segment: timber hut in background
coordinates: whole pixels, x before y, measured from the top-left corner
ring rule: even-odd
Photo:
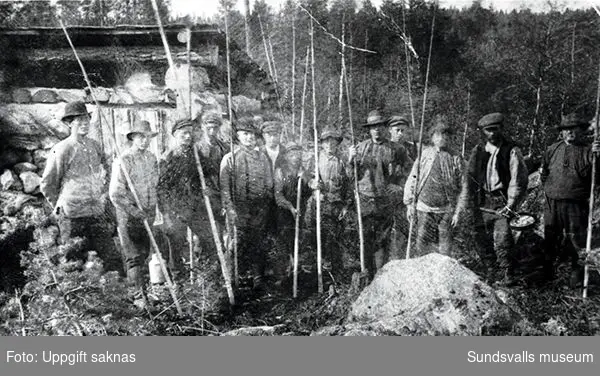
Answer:
[[[61,28],[45,27],[10,29],[0,29],[0,47],[4,53],[0,60],[0,137],[7,141],[1,146],[0,155],[8,153],[16,158],[3,159],[3,169],[20,162],[34,160],[34,154],[43,160],[43,155],[57,142],[68,135],[68,129],[59,121],[66,101],[84,100],[93,112],[92,124],[96,124],[92,137],[102,144],[108,158],[112,159],[114,153],[107,138],[110,133],[104,127],[111,127],[121,144],[126,142],[120,128],[138,119],[149,121],[153,130],[160,132],[151,148],[158,156],[169,146],[169,130],[176,119],[187,115],[189,104],[188,96],[178,96],[177,92],[186,93],[191,82],[192,116],[209,107],[227,115],[227,83],[225,45],[225,34],[216,25],[196,25],[191,27],[191,70],[187,64],[187,25],[171,25],[164,27],[176,67],[173,73],[169,67],[158,29],[153,26],[126,26],[111,27],[68,27],[69,34],[94,87],[94,95],[100,103],[110,124],[103,124],[99,118],[77,61]],[[253,111],[273,107],[276,102],[274,87],[267,74],[240,49],[235,45],[231,45],[231,58],[233,105],[236,111]],[[228,140],[230,132],[229,124],[225,124],[222,130],[224,142]]]

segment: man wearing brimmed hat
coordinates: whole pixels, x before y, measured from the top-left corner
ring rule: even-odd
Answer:
[[[457,225],[463,212],[469,209],[475,224],[475,238],[481,258],[487,268],[487,277],[501,285],[509,286],[515,283],[514,240],[508,222],[516,213],[525,196],[528,183],[528,172],[520,148],[503,135],[504,116],[500,113],[491,113],[482,117],[477,123],[486,143],[478,145],[472,150],[463,179],[461,192],[452,222],[453,226]],[[481,208],[496,211],[496,214],[482,213]]]
[[[106,205],[107,197],[106,193],[107,171],[104,153],[99,143],[88,137],[90,126],[90,115],[84,102],[79,101],[67,103],[62,119],[70,128],[70,136],[56,144],[51,150],[41,179],[40,190],[52,206],[57,217],[63,243],[72,237],[82,237],[86,239],[82,255],[66,255],[70,258],[87,259],[87,251],[95,250],[103,261],[106,270],[122,270],[120,257],[115,249],[112,237],[114,230],[114,220],[108,211],[110,207]]]
[[[193,122],[186,119],[180,119],[174,124],[171,131],[174,141],[174,145],[162,155],[159,164],[159,178],[157,188],[158,202],[164,221],[165,231],[170,241],[170,248],[172,256],[171,262],[177,273],[182,272],[184,267],[182,258],[188,258],[187,245],[187,230],[188,226],[196,236],[211,236],[210,227],[206,228],[199,220],[206,211],[204,204],[201,185],[193,151]]]
[[[309,183],[309,187],[315,191],[319,187],[321,200],[321,222],[324,256],[331,264],[331,271],[337,281],[342,278],[343,264],[343,250],[340,246],[343,237],[344,219],[351,199],[349,192],[349,181],[344,161],[337,155],[338,147],[343,138],[341,132],[333,127],[324,129],[320,136],[322,150],[319,154],[318,166],[319,176],[314,176],[314,165],[308,170],[312,178]],[[309,201],[307,211],[307,227],[315,229],[316,205],[314,192]],[[314,231],[311,239],[315,240]]]
[[[390,196],[402,191],[402,187],[392,184],[397,170],[396,162],[398,159],[393,148],[385,137],[387,120],[377,109],[368,113],[367,122],[362,126],[368,128],[370,135],[370,139],[349,148],[348,176],[352,174],[352,162],[356,160],[358,179],[358,186],[363,219],[366,266],[372,279],[377,268],[383,264],[387,255],[383,256],[383,262],[375,263],[375,253],[381,249],[384,253],[389,251],[388,237],[393,221],[393,214],[394,210]]]
[[[222,160],[220,170],[220,177],[222,201],[228,217],[237,227],[238,240],[239,264],[243,268],[247,266],[253,276],[254,287],[258,292],[262,291],[266,264],[266,251],[268,240],[265,235],[272,203],[274,199],[274,187],[272,167],[268,156],[257,148],[257,136],[259,132],[251,116],[241,118],[234,123],[240,147],[229,153]]]
[[[549,281],[554,278],[554,263],[561,247],[570,260],[572,269],[570,284],[574,287],[581,283],[583,275],[582,261],[579,254],[585,250],[590,196],[593,152],[600,152],[600,142],[596,141],[591,145],[585,141],[585,134],[590,124],[588,120],[578,113],[572,113],[563,117],[561,123],[555,128],[560,131],[562,140],[551,145],[545,152],[541,169],[541,178],[546,198],[544,212],[545,253],[544,270],[544,278]]]
[[[123,132],[131,143],[130,147],[122,153],[120,158],[113,160],[112,175],[109,188],[109,196],[116,209],[119,236],[123,251],[129,283],[138,288],[143,287],[143,274],[150,248],[150,241],[142,220],[147,219],[151,225],[154,221],[157,201],[158,165],[156,157],[147,149],[151,139],[158,134],[152,130],[149,122],[144,120],[137,120]],[[126,180],[124,170],[128,173],[142,208],[138,207],[130,187]]]
[[[303,151],[300,145],[290,141],[286,146],[286,153],[285,162],[280,164],[274,171],[274,194],[277,207],[275,216],[276,220],[278,233],[276,235],[275,250],[270,258],[269,263],[273,268],[277,285],[285,285],[289,263],[294,248],[295,232],[295,219],[296,215],[304,216],[306,200],[308,193],[306,174],[302,165],[302,161]],[[298,192],[298,179],[301,178],[301,197],[300,214],[296,210],[296,204]]]
[[[423,148],[419,168],[417,160],[414,164],[407,180],[404,192],[404,203],[407,207],[408,220],[411,221],[413,215],[417,215],[416,238],[415,251],[410,255],[417,257],[433,252],[437,252],[450,256],[452,234],[450,225],[460,188],[462,163],[459,157],[452,154],[448,150],[450,137],[455,132],[447,123],[445,118],[437,116],[429,133],[432,146]],[[416,188],[417,190],[417,203],[414,202]],[[419,176],[417,180],[417,170],[419,170]]]

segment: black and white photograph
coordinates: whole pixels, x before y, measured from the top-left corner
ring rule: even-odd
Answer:
[[[600,324],[600,0],[0,0],[0,336],[599,336]]]

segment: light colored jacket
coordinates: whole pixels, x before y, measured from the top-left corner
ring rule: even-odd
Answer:
[[[434,177],[446,188],[445,193],[451,208],[455,205],[461,186],[461,180],[462,162],[458,156],[454,156],[446,151],[438,151],[435,147],[431,146],[423,149],[421,158],[420,175],[418,187],[418,193],[420,194],[429,177],[434,161],[439,157],[440,164],[441,176]],[[406,182],[403,201],[405,205],[412,205],[414,202],[415,188],[417,180],[418,161],[415,161]],[[416,206],[419,208],[420,199]],[[440,208],[431,208],[434,209],[442,209]]]
[[[60,212],[69,218],[91,217],[100,215],[104,213],[106,201],[105,190],[106,172],[104,155],[100,146],[95,140],[86,137],[78,139],[71,136],[59,142],[52,148],[43,173],[40,185],[40,190],[56,211]]]
[[[112,169],[112,175],[109,188],[109,196],[112,202],[117,209],[129,215],[139,211],[130,188],[127,183],[123,169],[125,169],[129,175],[133,184],[135,191],[146,214],[150,215],[154,215],[157,202],[158,166],[156,157],[149,151],[141,151],[129,149],[121,155],[121,159],[115,159]]]

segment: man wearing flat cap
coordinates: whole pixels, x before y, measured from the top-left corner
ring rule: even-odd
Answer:
[[[285,146],[281,144],[281,139],[282,125],[280,121],[264,121],[261,125],[261,131],[265,142],[262,150],[267,154],[272,165],[273,170],[285,162],[285,158],[286,150]]]
[[[240,274],[245,266],[252,275],[254,288],[257,293],[262,292],[267,258],[266,252],[268,239],[264,236],[267,231],[268,218],[274,197],[274,185],[272,167],[268,156],[257,148],[257,136],[259,132],[254,123],[254,119],[248,116],[238,119],[235,124],[240,147],[225,155],[220,165],[220,178],[222,202],[228,216],[237,227],[239,260],[237,264],[241,266]]]
[[[106,188],[107,184],[107,165],[102,148],[99,143],[88,137],[90,126],[90,115],[84,102],[79,101],[66,104],[62,121],[70,127],[70,136],[56,144],[51,150],[41,179],[40,190],[51,205],[57,218],[63,243],[72,237],[82,237],[86,238],[82,255],[67,255],[68,258],[87,260],[87,251],[95,250],[103,261],[105,269],[123,271],[121,259],[116,250],[112,238],[114,231],[114,220],[108,211]]]
[[[185,250],[187,246],[187,228],[200,237],[205,232],[209,232],[210,228],[206,229],[199,220],[206,211],[203,199],[202,189],[193,151],[193,122],[186,119],[177,121],[173,126],[171,132],[174,139],[174,145],[162,155],[159,164],[159,176],[157,190],[159,208],[163,216],[165,231],[170,241],[171,263],[176,274],[182,273],[184,267],[183,260],[188,254]]]
[[[482,117],[478,122],[478,126],[482,133],[485,143],[477,145],[471,152],[463,178],[461,192],[452,221],[453,226],[457,225],[461,215],[468,209],[472,215],[475,227],[475,239],[480,257],[487,269],[488,279],[506,287],[516,283],[515,276],[514,241],[508,221],[514,217],[525,196],[528,183],[528,172],[520,149],[503,134],[504,116],[500,113],[491,113]],[[497,212],[493,214],[487,212],[483,213],[481,208]]]
[[[113,161],[112,175],[109,188],[109,196],[116,209],[118,229],[126,266],[128,282],[137,288],[144,288],[144,276],[147,272],[146,268],[150,247],[150,241],[143,222],[146,219],[151,225],[154,221],[157,203],[158,163],[156,157],[148,149],[151,139],[158,134],[151,129],[149,122],[144,120],[137,120],[125,132],[126,137],[131,143],[130,147]],[[131,180],[133,187],[142,207],[138,207],[133,195],[131,188],[127,182],[124,171],[126,171]]]
[[[259,147],[268,157],[271,163],[273,174],[276,169],[281,167],[286,161],[286,148],[281,142],[282,122],[278,120],[268,120],[259,123],[255,117],[255,124],[258,129],[260,127],[265,144]],[[277,206],[274,200],[270,205],[268,231],[267,235],[272,243],[275,243],[280,231],[279,231],[277,219]]]
[[[394,115],[390,116],[387,123],[390,135],[390,141],[395,148],[399,150],[400,157],[405,155],[413,161],[416,157],[416,146],[409,139],[410,124],[407,117],[403,115]]]
[[[407,117],[403,115],[394,115],[389,117],[387,124],[390,135],[390,144],[394,150],[396,158],[396,171],[391,182],[397,186],[404,187],[416,156],[416,145],[409,141],[408,135],[410,130],[410,125]],[[409,223],[406,217],[406,209],[403,200],[403,192],[399,192],[391,197],[395,207],[394,214],[394,221],[391,234],[392,240],[396,242],[396,249],[392,249],[395,258],[400,257],[401,250],[406,247],[401,240],[407,239],[409,228]]]
[[[222,123],[222,118],[220,114],[214,111],[206,111],[199,117],[202,132],[200,138],[196,143],[207,186],[213,212],[219,225],[224,225],[224,218],[221,214],[221,200],[219,176],[220,172],[220,165],[223,158],[230,150],[229,145],[219,139],[219,134]],[[210,237],[201,241],[205,247],[209,245],[211,250],[214,245],[214,241],[211,235]],[[207,215],[203,216],[206,227],[210,226]],[[215,254],[216,251],[211,253]]]
[[[592,178],[598,179],[598,175],[593,178],[592,171],[593,152],[598,153],[600,149],[600,142],[596,141],[591,145],[585,141],[585,134],[591,122],[576,112],[563,117],[561,123],[556,127],[560,132],[562,140],[551,145],[545,152],[541,169],[541,177],[546,198],[544,210],[544,233],[545,241],[544,276],[547,282],[554,278],[554,262],[560,251],[564,252],[566,257],[570,258],[571,268],[570,284],[574,288],[582,282],[583,272],[583,261],[580,257],[586,246],[586,239],[591,183]]]
[[[417,215],[416,238],[415,250],[412,254],[413,258],[433,252],[436,252],[450,256],[452,235],[451,226],[451,221],[460,189],[460,184],[462,165],[460,157],[450,153],[449,146],[450,136],[454,133],[444,117],[437,116],[430,131],[430,137],[432,145],[423,149],[419,169],[418,161],[414,163],[407,180],[404,192],[404,203],[407,207],[408,221],[412,220],[412,215]],[[417,190],[417,203],[414,202],[415,190]],[[417,180],[417,170],[419,170],[419,177]]]
[[[343,248],[339,246],[343,238],[344,218],[351,200],[349,192],[350,183],[347,173],[347,167],[343,160],[338,156],[338,147],[343,138],[341,132],[334,128],[326,128],[320,135],[322,150],[319,154],[318,167],[319,177],[314,177],[314,162],[308,171],[312,176],[308,186],[315,191],[319,187],[321,202],[321,224],[324,255],[331,264],[331,272],[336,280],[342,280],[343,262]],[[309,200],[306,219],[308,228],[315,229],[316,209],[316,198],[314,192]],[[316,240],[314,233],[311,239]]]
[[[376,263],[375,253],[381,250],[385,253],[389,251],[388,239],[393,220],[393,207],[389,196],[399,195],[403,188],[393,183],[397,169],[396,163],[397,159],[393,148],[385,137],[387,120],[377,109],[368,113],[367,122],[362,126],[369,129],[370,139],[349,148],[348,176],[353,176],[352,163],[356,159],[358,182],[358,187],[363,220],[365,247],[365,255],[366,265],[370,279],[374,276],[376,269],[382,266],[388,255],[383,255],[383,261]]]

